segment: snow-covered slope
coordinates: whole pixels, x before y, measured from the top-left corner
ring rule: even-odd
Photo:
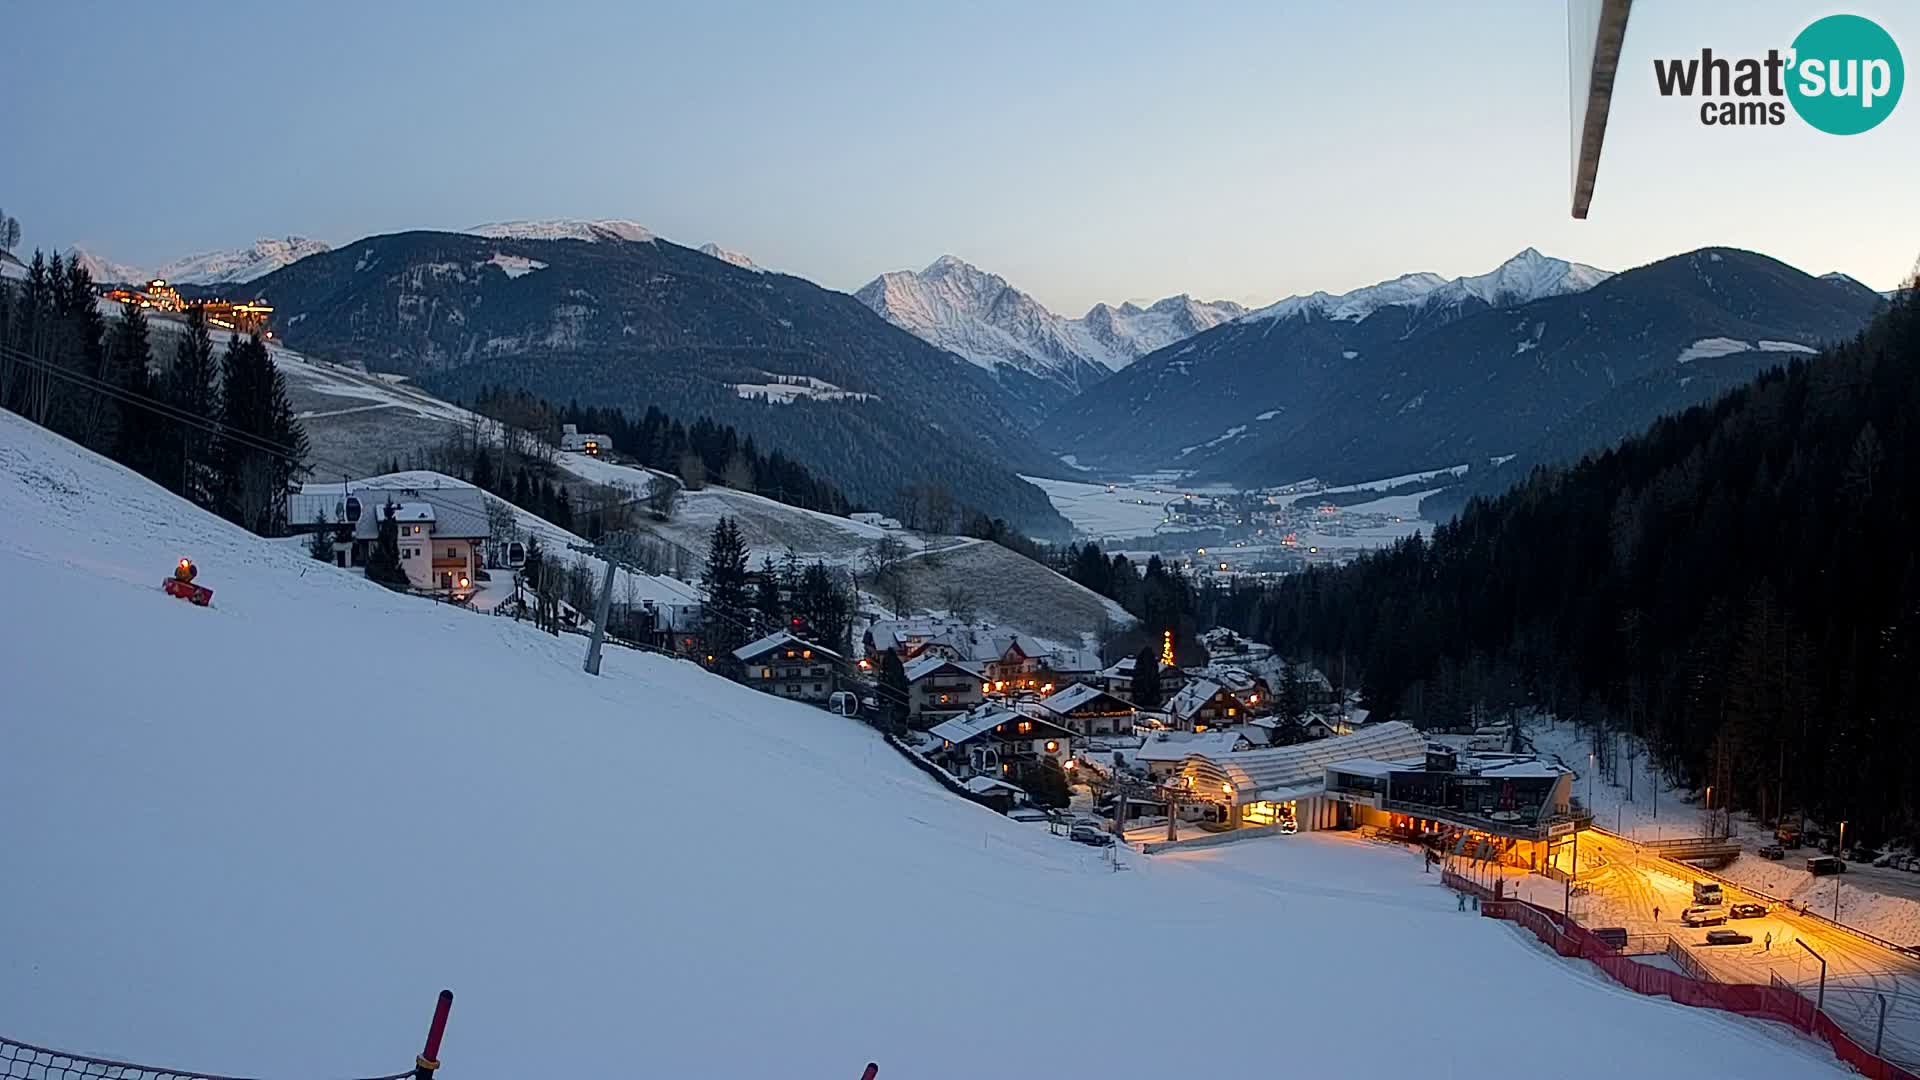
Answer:
[[[760,272],[764,270],[748,256],[742,253],[723,248],[716,244],[710,242],[701,246],[698,250],[704,254],[744,269]]]
[[[473,226],[465,231],[471,234],[494,238],[545,240],[575,239],[591,242],[608,241],[650,242],[657,238],[653,232],[637,222],[621,219],[582,220],[578,219],[548,219],[490,223]]]
[[[1846,1076],[1823,1051],[1780,1031],[1625,993],[1562,962],[1506,925],[1465,915],[1404,852],[1317,836],[1266,839],[1182,856],[1128,857],[1131,873],[1111,873],[1098,852],[950,797],[855,722],[726,683],[687,663],[611,649],[599,679],[580,673],[581,640],[399,596],[306,558],[296,544],[259,540],[9,413],[0,417],[0,576],[9,582],[0,789],[10,887],[0,892],[0,1012],[7,1035],[46,1045],[237,1075],[363,1075],[408,1069],[435,990],[459,994],[441,1057],[451,1075],[478,1080],[554,1075],[844,1077],[875,1059],[887,1075],[927,1080],[1008,1074],[1162,1079],[1193,1068],[1196,1035],[1110,1022],[1113,995],[1074,976],[1079,954],[1206,976],[1208,1071],[1252,1075],[1284,1057],[1293,1072],[1399,1075],[1484,1071],[1489,1016],[1513,1031],[1632,1031],[1602,1053],[1562,1055],[1552,1069],[1569,1080],[1645,1075],[1806,1080]],[[1352,1005],[1441,972],[1471,991],[1423,999],[1418,1038],[1382,1038],[1379,1015]],[[1052,1022],[999,1024],[988,1041],[960,1052],[951,1037],[1012,987],[1045,994]],[[209,610],[166,598],[156,580],[185,552],[217,593]],[[972,928],[1010,926],[1019,940],[980,944]]]
[[[1130,303],[1116,308],[1100,303],[1079,320],[1054,314],[1000,276],[984,271],[948,254],[919,272],[899,271],[883,274],[857,292],[856,297],[893,323],[990,371],[1001,365],[1076,390],[1147,353],[1244,313],[1240,306],[1227,301],[1199,302],[1185,296],[1168,297],[1144,309]]]
[[[1358,322],[1384,306],[1418,306],[1441,309],[1474,300],[1496,307],[1513,306],[1550,296],[1581,292],[1612,276],[1610,272],[1582,264],[1546,257],[1531,246],[1486,274],[1447,279],[1432,273],[1413,273],[1341,294],[1321,292],[1292,296],[1245,315],[1247,321],[1290,318],[1298,315]]]

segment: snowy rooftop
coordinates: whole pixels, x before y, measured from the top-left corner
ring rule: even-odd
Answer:
[[[1202,733],[1180,732],[1168,732],[1148,740],[1134,755],[1140,761],[1181,761],[1193,755],[1215,758],[1235,753],[1238,746],[1248,741],[1240,731],[1222,730]]]
[[[970,791],[976,794],[982,794],[999,789],[1024,794],[1024,790],[1016,785],[991,777],[982,775],[973,777],[964,782],[964,786]]]
[[[830,658],[839,659],[839,654],[823,647],[803,640],[784,631],[777,631],[762,638],[736,649],[733,654],[736,659],[744,661],[775,648],[790,644],[794,646],[806,649]]]
[[[953,661],[937,654],[924,654],[903,665],[907,680],[911,683],[951,667],[953,674],[980,677],[979,672],[959,662]]]
[[[1325,768],[1349,774],[1377,778],[1384,778],[1394,771],[1402,771],[1421,767],[1421,763],[1410,761],[1401,762],[1385,761],[1369,758],[1352,758],[1331,763]]]
[[[1002,708],[987,706],[946,721],[930,729],[928,733],[935,737],[957,745],[978,737],[1004,723],[1028,722],[1058,731],[1055,725],[1041,718]]]
[[[1421,732],[1402,722],[1387,722],[1348,736],[1337,736],[1292,746],[1234,753],[1213,759],[1232,779],[1238,790],[1261,792],[1323,782],[1325,769],[1334,763],[1359,759],[1386,760],[1424,756],[1425,740]]]
[[[1176,717],[1184,719],[1190,718],[1196,714],[1216,695],[1224,689],[1221,685],[1209,679],[1200,679],[1187,684],[1168,704],[1168,711]]]
[[[1105,697],[1114,706],[1120,708],[1128,708],[1127,703],[1096,687],[1083,683],[1075,683],[1042,700],[1041,704],[1047,709],[1055,713],[1064,713]]]

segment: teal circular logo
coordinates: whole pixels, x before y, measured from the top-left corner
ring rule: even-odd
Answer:
[[[1807,26],[1793,41],[1793,68],[1787,89],[1792,107],[1808,124],[1826,133],[1841,135],[1859,134],[1879,125],[1892,111],[1900,97],[1905,77],[1900,51],[1891,36],[1875,22],[1861,16],[1844,14],[1824,17]]]

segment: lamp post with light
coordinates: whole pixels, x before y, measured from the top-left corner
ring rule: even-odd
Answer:
[[[1835,890],[1833,912],[1833,921],[1839,924],[1840,894],[1841,877],[1836,873],[1835,878]],[[1847,822],[1842,820],[1839,826],[1838,837],[1836,849],[1836,858],[1844,858],[1844,836]]]

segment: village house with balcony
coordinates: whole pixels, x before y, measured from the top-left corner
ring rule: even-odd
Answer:
[[[909,688],[909,715],[918,721],[914,726],[921,727],[969,711],[983,702],[985,687],[981,673],[974,668],[930,652],[905,663],[904,668]]]
[[[823,704],[837,688],[837,669],[844,661],[839,654],[780,630],[734,650],[733,657],[742,667],[741,681],[764,692],[788,699]]]
[[[1097,687],[1083,683],[1075,683],[1040,700],[1037,705],[1050,719],[1079,736],[1100,736],[1127,735],[1133,733],[1135,711],[1130,703]]]

